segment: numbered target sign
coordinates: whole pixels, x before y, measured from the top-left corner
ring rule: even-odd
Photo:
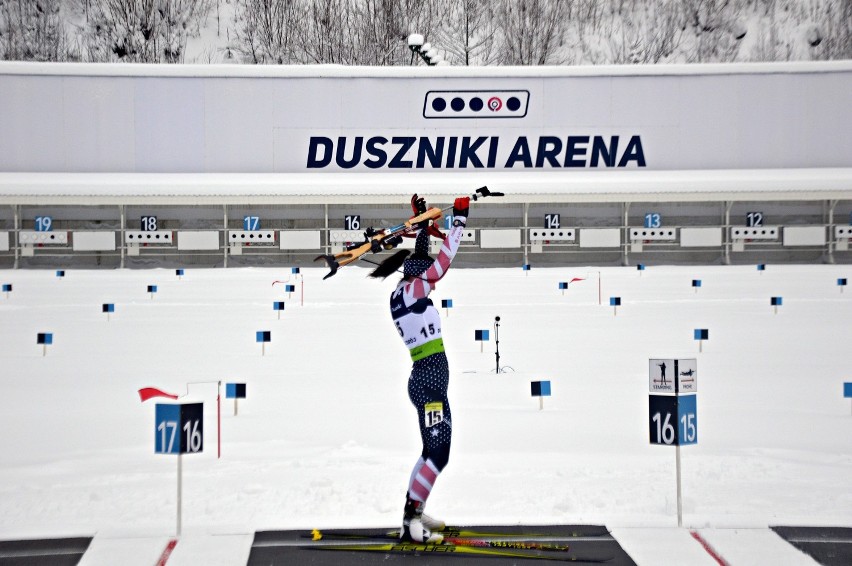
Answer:
[[[141,216],[141,231],[146,232],[154,232],[158,230],[158,221],[156,216]]]
[[[661,214],[656,212],[652,212],[644,214],[644,228],[660,228],[662,223],[661,218]]]
[[[203,403],[192,403],[188,404],[157,404],[155,415],[155,453],[164,454],[198,453],[203,451]]]
[[[650,443],[661,445],[682,445],[697,444],[697,410],[696,395],[671,396],[659,395],[649,395],[649,421]]]
[[[35,227],[35,231],[40,232],[48,232],[52,231],[52,217],[48,216],[36,216],[34,220]]]
[[[561,215],[557,213],[553,213],[551,214],[546,214],[544,218],[544,229],[557,229],[561,227]]]
[[[345,215],[344,220],[344,230],[361,230],[361,215]]]
[[[763,227],[764,216],[763,212],[748,212],[746,215],[746,227]]]
[[[260,230],[261,226],[260,217],[258,216],[244,216],[243,221],[243,230],[248,231],[255,231]]]

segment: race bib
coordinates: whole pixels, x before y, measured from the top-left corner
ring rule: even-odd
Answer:
[[[443,403],[439,401],[440,402],[430,402],[425,405],[425,427],[429,428],[437,425],[444,421],[443,410]]]

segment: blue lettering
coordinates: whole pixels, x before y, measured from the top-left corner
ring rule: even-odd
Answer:
[[[400,144],[400,148],[390,162],[388,166],[390,168],[412,168],[413,164],[412,161],[402,159],[408,151],[414,144],[418,138],[412,137],[393,137],[391,141],[395,144]]]
[[[424,168],[425,160],[428,159],[431,168],[436,169],[440,169],[444,146],[444,137],[437,138],[435,147],[431,143],[428,137],[420,137],[418,148],[418,153],[417,157],[416,168],[420,169]]]
[[[387,138],[381,137],[372,137],[367,141],[366,148],[366,153],[376,158],[375,160],[365,160],[364,165],[369,168],[376,169],[383,167],[387,162],[387,154],[384,149],[376,146],[387,144]]]
[[[589,140],[589,136],[568,136],[567,141],[566,156],[565,158],[564,167],[584,167],[586,164],[584,157],[586,153],[586,147],[577,147],[578,144],[588,144]],[[583,159],[575,159],[575,157],[583,157]]]
[[[307,168],[323,168],[327,166],[331,163],[331,158],[333,151],[333,144],[332,140],[326,137],[311,137],[309,143],[309,147],[307,163]],[[323,157],[318,159],[318,151],[321,147],[323,151]]]
[[[625,167],[629,161],[636,161],[636,165],[639,167],[645,167],[646,165],[644,153],[641,143],[640,136],[632,136],[629,142],[624,154],[619,162],[618,167]]]
[[[352,156],[348,162],[345,158],[346,138],[344,137],[338,137],[338,146],[336,152],[336,162],[338,166],[344,169],[351,169],[358,165],[361,158],[363,139],[362,135],[354,138],[355,142],[353,147]]]
[[[479,148],[488,138],[486,137],[480,137],[471,145],[471,137],[463,137],[462,144],[459,160],[459,168],[466,168],[469,160],[474,168],[483,168],[483,165],[476,153]]]
[[[535,168],[543,168],[545,159],[550,166],[556,168],[560,167],[557,157],[562,151],[562,143],[560,138],[548,136],[540,137],[539,139]]]
[[[496,164],[496,157],[499,138],[493,135],[490,140],[488,157],[487,164],[487,168],[494,168]]]
[[[591,159],[590,164],[591,167],[598,167],[599,158],[602,158],[604,163],[607,167],[611,167],[615,166],[615,158],[616,158],[619,136],[612,136],[610,145],[608,148],[602,136],[595,136],[593,142]]]
[[[520,136],[511,151],[505,166],[506,168],[510,168],[514,167],[515,162],[520,161],[522,162],[524,167],[527,168],[532,167],[532,161],[530,156],[530,152],[526,136]]]
[[[454,136],[449,138],[449,142],[447,154],[446,164],[446,168],[454,168],[455,158],[456,151],[458,138]]]

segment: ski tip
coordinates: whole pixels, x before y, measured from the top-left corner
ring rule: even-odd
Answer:
[[[313,529],[311,532],[311,537],[313,541],[317,541],[321,540],[323,535],[322,535],[321,531],[317,529]]]
[[[335,275],[340,265],[334,255],[320,255],[313,260],[316,262],[322,260],[324,260],[331,271],[322,279],[325,280],[334,275]]]

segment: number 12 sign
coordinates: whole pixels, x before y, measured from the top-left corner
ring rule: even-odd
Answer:
[[[203,403],[192,403],[190,404],[157,404],[155,416],[155,453],[162,454],[173,454],[198,453],[203,451]]]

